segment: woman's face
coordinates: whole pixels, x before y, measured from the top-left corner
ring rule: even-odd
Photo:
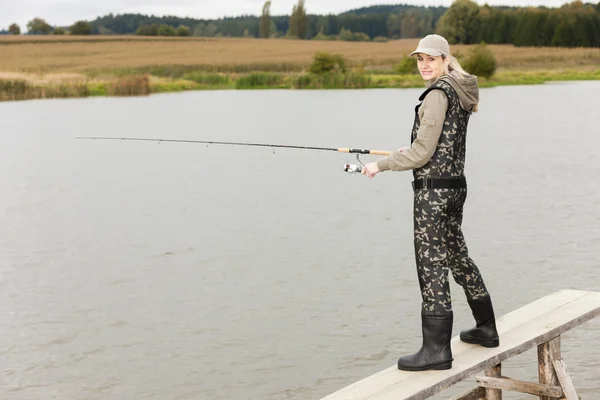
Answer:
[[[422,53],[417,53],[417,65],[420,72],[424,80],[429,80],[436,79],[444,73],[447,67],[448,63],[448,59],[444,60],[442,56],[432,56]]]

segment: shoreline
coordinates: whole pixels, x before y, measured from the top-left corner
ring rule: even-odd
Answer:
[[[418,43],[418,39],[399,39],[382,43],[279,39],[221,38],[186,38],[82,37],[74,36],[62,38],[45,37],[17,38],[0,38],[0,101],[101,96],[134,96],[194,90],[279,89],[358,89],[381,88],[423,88],[423,80],[411,66],[402,63]],[[489,44],[488,48],[492,51],[497,62],[496,74],[489,80],[480,78],[480,87],[539,84],[550,81],[600,80],[600,48],[539,48]],[[318,52],[341,57],[345,62],[345,72],[316,75],[308,73]],[[453,52],[457,58],[468,57],[475,45],[454,45]]]
[[[418,75],[404,75],[382,70],[372,71],[359,70],[343,74],[339,73],[318,75],[299,72],[257,72],[240,74],[236,73],[210,73],[203,71],[193,71],[176,78],[156,76],[149,73],[140,74],[133,71],[129,74],[116,73],[99,76],[70,73],[46,74],[42,75],[11,72],[0,72],[0,101],[14,101],[40,99],[128,96],[146,96],[151,94],[200,90],[259,90],[266,89],[311,90],[344,89],[423,88],[423,79]],[[491,79],[479,78],[480,88],[503,86],[528,85],[559,81],[600,80],[600,70],[550,69],[546,70],[506,70],[497,72]]]

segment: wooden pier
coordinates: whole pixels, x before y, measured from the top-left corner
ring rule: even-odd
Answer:
[[[426,399],[461,381],[475,376],[477,386],[466,393],[454,397],[449,400],[502,400],[502,390],[519,392],[539,396],[540,400],[552,400],[556,399],[579,400],[560,351],[560,335],[600,315],[600,292],[595,292],[572,290],[561,290],[496,319],[500,338],[500,346],[496,348],[486,348],[461,342],[458,337],[454,337],[451,343],[454,359],[452,369],[441,371],[409,372],[398,370],[396,365],[355,383],[327,396],[321,400],[419,400]],[[509,358],[522,353],[537,346],[538,360],[539,382],[527,382],[508,378],[501,375],[501,363]]]

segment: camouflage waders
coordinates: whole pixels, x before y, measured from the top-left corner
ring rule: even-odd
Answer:
[[[448,271],[451,271],[456,282],[464,289],[468,301],[483,299],[489,296],[477,266],[469,256],[461,228],[463,209],[467,194],[467,188],[439,189],[424,188],[414,190],[414,241],[417,270],[422,296],[422,311],[431,314],[446,314],[452,311]],[[443,90],[448,98],[448,108],[442,132],[435,152],[427,164],[422,167],[413,170],[415,181],[425,178],[464,178],[464,170],[466,147],[466,134],[470,113],[461,108],[459,98],[451,84],[439,79],[420,96],[421,103],[430,90]],[[415,119],[411,140],[415,140],[420,124],[418,113]],[[416,107],[417,113],[421,104]]]

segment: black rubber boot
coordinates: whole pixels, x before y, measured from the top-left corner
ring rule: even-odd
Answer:
[[[478,344],[490,348],[499,346],[499,336],[497,331],[495,317],[490,296],[482,299],[468,301],[476,322],[476,327],[468,330],[461,331],[460,336],[461,341],[472,344]]]
[[[423,343],[422,347],[417,353],[407,356],[401,357],[398,361],[398,369],[408,371],[442,370],[451,369],[453,360],[450,343],[452,334],[453,316],[452,312],[441,314],[422,312],[422,327]]]

